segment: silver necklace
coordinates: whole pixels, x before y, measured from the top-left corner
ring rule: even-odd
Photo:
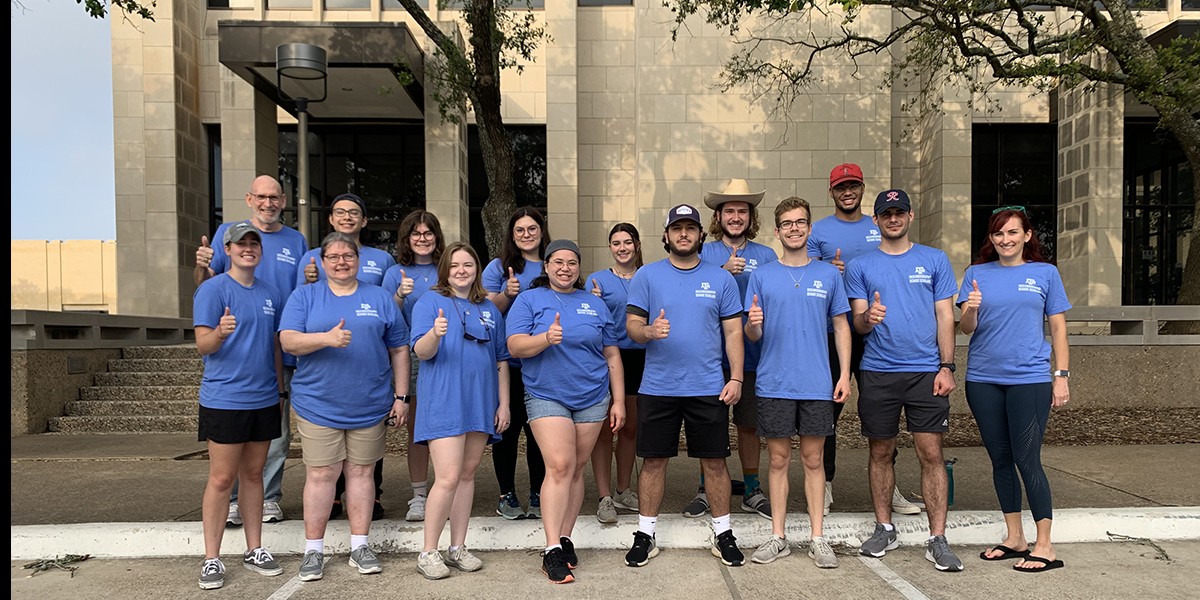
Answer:
[[[799,280],[792,276],[790,269],[795,267],[791,267],[788,265],[783,265],[785,268],[785,272],[787,273],[794,283],[794,287],[798,289],[801,287],[800,281],[803,281],[807,270],[811,264],[812,260],[811,257],[809,261],[804,267]]]

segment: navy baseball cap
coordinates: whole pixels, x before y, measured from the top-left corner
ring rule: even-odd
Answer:
[[[904,190],[896,189],[890,189],[879,193],[875,201],[873,214],[877,216],[888,209],[893,207],[902,209],[906,212],[911,212],[911,203],[909,197]]]
[[[334,199],[330,206],[334,206],[337,202],[345,200],[355,202],[358,206],[365,216],[366,211],[365,202],[357,195],[350,193],[343,193],[334,198]]]
[[[674,223],[681,220],[691,220],[702,226],[698,211],[692,206],[685,204],[674,206],[668,213],[665,228],[669,228]]]
[[[261,236],[256,228],[248,221],[241,221],[231,224],[225,231],[223,237],[223,243],[226,245],[240,241],[247,235],[252,234],[261,241]]]

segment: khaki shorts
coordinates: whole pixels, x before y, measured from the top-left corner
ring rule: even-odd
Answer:
[[[329,466],[345,461],[360,465],[372,465],[384,457],[385,449],[386,422],[382,421],[373,427],[351,430],[335,429],[312,423],[296,414],[298,432],[300,436],[304,462],[305,466],[320,467]]]

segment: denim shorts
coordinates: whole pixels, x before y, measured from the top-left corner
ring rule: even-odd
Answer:
[[[610,400],[610,396],[592,406],[577,410],[573,410],[556,401],[535,398],[526,390],[525,397],[525,404],[529,422],[540,418],[549,417],[562,417],[570,419],[575,423],[593,423],[602,422],[607,419]]]

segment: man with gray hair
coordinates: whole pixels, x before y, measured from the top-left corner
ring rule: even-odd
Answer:
[[[286,203],[286,197],[279,182],[271,176],[263,175],[254,179],[245,200],[252,212],[250,223],[259,231],[262,245],[262,259],[255,273],[256,277],[273,285],[281,292],[285,304],[295,287],[300,259],[308,249],[306,240],[301,233],[282,224],[280,218]],[[283,356],[285,391],[283,395],[282,435],[271,442],[264,470],[264,499],[262,521],[268,523],[282,521],[284,517],[279,505],[282,495],[282,478],[284,465],[290,446],[289,414],[290,410],[290,381],[296,367],[296,358],[286,352]],[[223,245],[212,246],[207,236],[202,236],[200,246],[197,250],[194,278],[197,287],[206,280],[229,269],[230,261]],[[238,503],[238,487],[235,483],[231,495],[227,526],[237,526],[242,524]],[[212,239],[222,239],[229,223],[217,227]]]

